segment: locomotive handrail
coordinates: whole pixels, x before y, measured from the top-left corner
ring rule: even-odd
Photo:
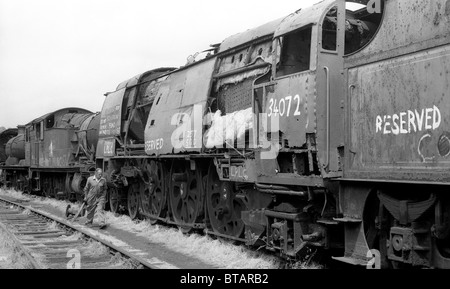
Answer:
[[[356,88],[356,85],[352,84],[351,85],[350,84],[348,88],[349,90],[349,96],[348,94],[349,98],[349,100],[350,102],[353,96],[354,89]]]
[[[329,167],[330,157],[330,84],[329,67],[325,66],[324,65],[324,69],[326,74],[326,99],[327,105],[326,103],[327,111],[327,126],[326,124],[327,129],[326,152],[326,160],[324,168],[325,169]]]

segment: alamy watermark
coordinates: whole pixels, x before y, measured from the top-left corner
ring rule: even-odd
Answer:
[[[370,0],[367,5],[367,9],[368,13],[372,14],[376,13],[378,14],[382,13],[382,5],[381,1],[383,0]]]
[[[377,249],[372,249],[367,252],[367,258],[369,258],[369,260],[366,266],[367,269],[381,269],[381,256],[380,251],[376,250]]]
[[[66,256],[67,258],[71,258],[67,264],[67,269],[81,269],[81,254],[79,250],[75,249],[71,249],[67,252]]]
[[[246,149],[261,149],[261,159],[276,159],[281,148],[280,141],[280,115],[276,113],[269,114],[265,113],[254,114],[251,108],[227,114],[222,116],[220,112],[212,113],[205,113],[203,105],[195,105],[185,111],[174,114],[171,119],[171,125],[175,127],[170,139],[171,146],[176,150],[191,149],[200,149],[204,147],[208,149],[214,148],[219,149],[226,148],[240,151]],[[149,151],[163,149],[165,144],[168,140],[161,138],[146,141],[146,150]],[[206,127],[206,131],[202,130]]]

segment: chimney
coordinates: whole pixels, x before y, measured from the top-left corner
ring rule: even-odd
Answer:
[[[20,134],[24,135],[25,133],[25,127],[24,125],[20,125],[16,128],[18,128],[18,135],[22,135]]]

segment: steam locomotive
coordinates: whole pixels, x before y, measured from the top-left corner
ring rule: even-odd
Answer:
[[[80,108],[65,108],[45,115],[36,119],[25,125],[18,126],[15,137],[10,138],[4,145],[7,158],[2,166],[3,172],[2,178],[3,184],[28,193],[37,193],[45,196],[66,199],[83,200],[82,191],[87,179],[95,169],[95,150],[98,139],[98,129],[100,121],[100,114],[91,112]],[[5,141],[8,138],[0,138]]]
[[[43,116],[18,129],[18,135],[6,143],[8,158],[2,167],[4,183],[22,190],[62,198],[80,199],[86,179],[96,167],[103,168],[108,182],[109,209],[114,212],[125,209],[132,218],[144,217],[154,222],[174,224],[184,231],[201,230],[208,234],[243,242],[250,246],[262,246],[287,258],[299,258],[314,250],[333,252],[334,260],[361,266],[376,265],[383,268],[410,266],[450,268],[450,198],[446,192],[449,184],[450,133],[445,130],[450,121],[448,96],[450,80],[450,1],[369,0],[365,1],[324,0],[311,7],[299,10],[283,18],[230,37],[199,55],[191,56],[184,67],[153,69],[119,84],[114,92],[107,93],[101,112],[96,114],[80,109],[68,108]]]

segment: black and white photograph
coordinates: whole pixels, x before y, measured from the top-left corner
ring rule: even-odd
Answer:
[[[164,269],[152,273],[152,280],[169,280],[177,288],[193,287],[276,286],[280,272],[292,279],[305,270],[378,272],[410,269],[450,269],[450,0],[301,0],[157,1],[135,0],[0,0],[0,269]]]

